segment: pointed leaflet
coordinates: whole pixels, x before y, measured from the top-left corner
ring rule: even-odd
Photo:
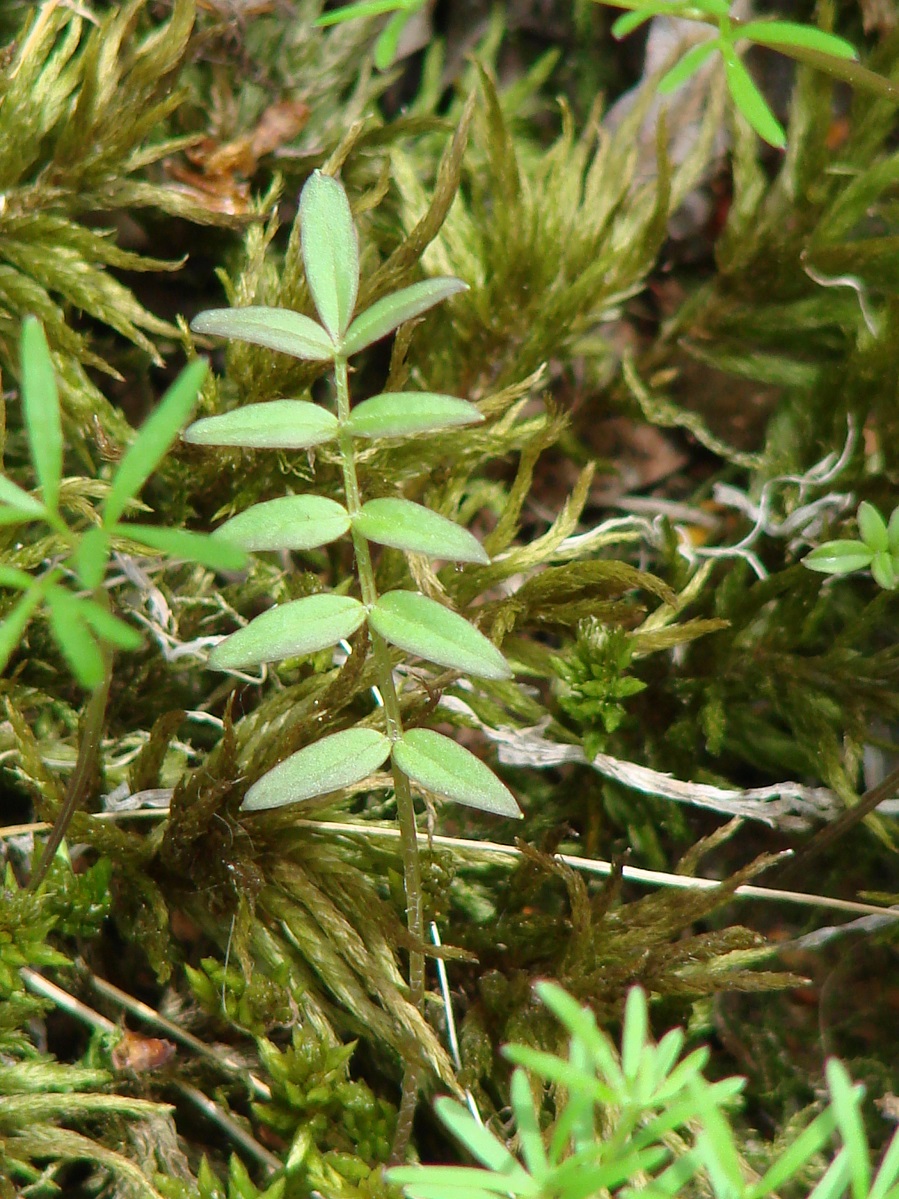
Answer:
[[[27,317],[23,324],[21,339],[21,394],[31,456],[37,478],[42,488],[44,503],[54,512],[57,508],[63,461],[63,444],[58,393],[50,352],[42,326],[35,317]]]
[[[368,501],[353,519],[353,527],[369,540],[404,550],[448,560],[489,564],[490,560],[480,543],[470,532],[446,518],[420,505],[404,499],[387,497]]]
[[[323,594],[281,604],[267,611],[217,645],[210,655],[209,668],[223,670],[236,669],[314,652],[332,645],[351,635],[365,620],[365,607],[354,598]]]
[[[349,515],[344,507],[331,499],[314,495],[300,495],[281,497],[254,505],[225,522],[213,534],[214,538],[225,540],[251,551],[278,550],[306,550],[330,543],[346,532],[350,524]]]
[[[847,539],[826,542],[816,548],[801,561],[810,570],[822,573],[838,575],[851,573],[868,567],[874,556],[875,551],[860,541]]]
[[[757,134],[764,140],[776,148],[783,148],[786,143],[786,135],[781,125],[774,116],[754,81],[730,44],[722,41],[720,46],[725,68],[726,82],[734,103]]]
[[[91,690],[102,684],[105,672],[104,656],[92,634],[82,619],[81,606],[78,599],[59,587],[54,587],[47,594],[50,627],[55,640],[73,675],[84,688]]]
[[[253,306],[240,308],[208,310],[198,315],[190,324],[194,332],[223,336],[229,339],[249,342],[308,361],[331,361],[335,348],[325,329],[312,319],[288,309]]]
[[[395,330],[399,325],[420,315],[445,299],[469,287],[464,282],[452,277],[437,277],[417,283],[380,299],[354,320],[343,339],[342,352],[347,358]]]
[[[499,650],[482,634],[458,614],[422,594],[406,591],[391,591],[382,595],[369,612],[369,624],[388,642],[429,661],[484,678],[493,679],[507,679],[513,673]]]
[[[858,51],[851,43],[842,38],[814,27],[788,21],[772,21],[761,20],[736,24],[739,38],[747,38],[759,44],[777,48],[788,54],[793,47],[806,48],[843,59],[858,60]]]
[[[519,818],[522,814],[511,792],[484,763],[457,743],[429,729],[418,728],[407,731],[393,746],[392,757],[396,765],[412,780],[430,792],[461,804],[502,816]]]
[[[348,787],[365,779],[385,762],[390,752],[390,741],[379,731],[358,727],[328,736],[292,755],[261,778],[249,789],[241,806],[243,811],[255,811],[279,807]]]
[[[882,552],[889,550],[889,536],[886,523],[877,508],[867,501],[863,501],[859,506],[857,513],[858,526],[862,541],[875,552]]]
[[[351,321],[357,298],[359,275],[358,240],[345,190],[337,179],[315,170],[303,187],[300,200],[301,244],[307,280],[319,317],[333,340],[339,342]]]
[[[352,409],[345,427],[355,436],[370,438],[401,436],[483,422],[485,418],[473,404],[458,398],[435,393],[397,392],[377,395],[362,402]]]
[[[108,528],[120,518],[130,500],[136,497],[174,441],[193,407],[207,370],[206,360],[195,360],[186,367],[167,391],[158,406],[147,419],[120,461],[104,505],[103,525]]]
[[[338,422],[333,414],[308,401],[284,399],[248,405],[220,415],[202,418],[189,426],[182,435],[184,440],[193,444],[237,446],[251,448],[303,449],[332,440],[338,432]]]
[[[18,646],[33,614],[43,601],[44,593],[40,587],[35,587],[31,590],[26,590],[33,581],[30,576],[26,576],[25,593],[0,624],[0,671],[4,670],[13,653]]]
[[[184,529],[138,524],[121,524],[116,531],[170,557],[198,563],[216,571],[240,570],[246,563],[246,557],[241,548],[233,544],[216,540],[209,535]]]

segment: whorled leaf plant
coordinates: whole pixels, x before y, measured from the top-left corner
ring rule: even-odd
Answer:
[[[221,670],[237,669],[327,649],[367,625],[384,717],[383,731],[361,726],[327,735],[284,760],[248,788],[242,810],[253,812],[283,806],[360,783],[390,760],[403,850],[407,921],[413,947],[410,953],[410,999],[421,1009],[424,997],[424,922],[413,789],[510,818],[521,815],[513,795],[483,762],[457,743],[429,728],[404,729],[390,646],[477,678],[505,679],[513,672],[497,647],[458,613],[415,590],[377,591],[371,543],[439,559],[486,564],[490,558],[471,533],[427,508],[399,497],[364,499],[357,474],[357,444],[473,424],[484,418],[468,401],[442,394],[411,392],[378,394],[351,408],[348,359],[467,286],[456,277],[430,278],[383,297],[362,313],[355,313],[359,281],[359,246],[347,196],[339,180],[316,170],[303,188],[300,204],[302,256],[319,322],[291,310],[249,306],[203,312],[191,323],[194,331],[250,342],[306,360],[332,365],[337,413],[306,400],[276,399],[198,420],[185,431],[184,439],[195,444],[299,451],[336,441],[342,466],[345,503],[312,494],[290,495],[256,504],[224,523],[214,536],[250,551],[308,550],[351,535],[360,597],[323,593],[274,606],[225,639],[211,652],[210,665]],[[396,1142],[401,1145],[408,1134],[417,1088],[416,1071],[408,1067]]]

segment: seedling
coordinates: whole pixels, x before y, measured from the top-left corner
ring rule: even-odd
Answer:
[[[108,590],[103,585],[113,551],[134,549],[134,543],[148,554],[191,560],[216,570],[241,567],[246,556],[237,547],[196,532],[123,521],[146,482],[177,437],[194,404],[208,366],[198,359],[184,369],[121,459],[99,509],[90,509],[90,492],[78,485],[82,481],[63,479],[64,445],[59,398],[50,351],[41,324],[33,317],[25,319],[21,337],[22,405],[29,452],[38,488],[30,492],[0,474],[0,526],[42,526],[47,551],[39,569],[32,573],[8,561],[0,565],[0,586],[22,593],[0,624],[0,670],[4,669],[22,642],[31,620],[45,608],[50,631],[76,681],[92,694],[85,711],[78,757],[64,800],[42,858],[31,878],[34,887],[40,882],[85,792],[100,743],[112,673],[113,651],[137,649],[143,641],[137,630],[113,612]],[[79,515],[69,517],[69,504]]]
[[[337,414],[309,401],[281,398],[199,420],[183,434],[195,444],[298,451],[336,442],[342,464],[344,503],[311,494],[287,496],[255,504],[218,528],[215,539],[253,551],[308,550],[349,534],[354,547],[359,597],[321,593],[273,607],[221,642],[209,657],[212,668],[234,670],[327,649],[366,626],[383,703],[383,728],[355,727],[326,736],[287,758],[248,788],[242,810],[259,811],[294,803],[362,782],[390,760],[402,841],[408,928],[415,946],[425,946],[413,789],[510,818],[521,814],[512,794],[482,761],[449,738],[427,728],[404,729],[391,647],[471,676],[495,680],[508,678],[512,671],[498,648],[459,614],[415,590],[377,591],[371,543],[441,559],[486,564],[490,559],[472,534],[444,517],[399,496],[364,500],[357,472],[357,445],[381,439],[397,438],[481,422],[478,408],[460,398],[432,393],[407,392],[378,394],[351,408],[347,359],[466,287],[456,278],[433,278],[405,287],[355,315],[359,278],[358,242],[346,193],[338,180],[316,171],[304,186],[300,203],[302,257],[319,322],[294,311],[259,307],[207,311],[193,320],[193,330],[253,343],[308,361],[331,364]],[[411,999],[420,1008],[424,998],[424,953],[416,947],[410,954]],[[409,1119],[416,1092],[408,1078],[403,1092]]]

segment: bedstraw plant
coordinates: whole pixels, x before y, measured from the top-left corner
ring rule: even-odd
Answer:
[[[412,946],[409,957],[410,999],[421,1010],[424,1000],[424,932],[421,877],[412,789],[507,817],[521,815],[513,795],[482,761],[458,744],[430,728],[404,728],[396,671],[398,650],[474,677],[497,680],[511,677],[511,668],[497,647],[462,616],[417,590],[377,590],[371,546],[382,545],[433,558],[486,565],[490,559],[472,534],[446,518],[400,496],[364,499],[357,470],[358,446],[380,439],[401,438],[483,421],[475,405],[453,396],[419,392],[380,393],[351,408],[348,359],[467,286],[455,277],[432,278],[403,288],[355,314],[359,280],[359,246],[347,196],[338,180],[317,170],[304,185],[300,203],[301,246],[306,278],[320,321],[291,310],[253,306],[204,312],[192,322],[194,331],[254,343],[310,362],[331,364],[337,412],[309,400],[275,399],[199,420],[186,429],[185,440],[202,445],[298,451],[336,442],[342,467],[344,503],[313,494],[289,495],[255,504],[224,523],[213,536],[248,551],[302,551],[325,545],[347,534],[352,538],[359,597],[325,592],[274,606],[225,639],[211,652],[210,667],[235,671],[332,647],[367,625],[383,716],[383,728],[353,727],[324,737],[286,758],[251,785],[241,806],[251,812],[281,807],[360,783],[390,760],[402,844],[407,920]],[[417,1088],[416,1071],[407,1067],[396,1143],[401,1146],[408,1134]]]

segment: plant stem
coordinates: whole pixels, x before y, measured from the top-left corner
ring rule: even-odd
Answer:
[[[61,808],[57,815],[37,866],[33,871],[29,883],[30,889],[36,890],[43,880],[76,812],[83,802],[98,761],[112,676],[111,653],[107,652],[104,679],[92,692],[84,711],[77,760],[68,784]]]
[[[407,926],[412,944],[409,951],[409,978],[410,1000],[419,1011],[424,1009],[425,972],[424,937],[424,923],[420,860],[414,806],[409,778],[393,764],[393,773],[403,865]],[[339,420],[341,427],[339,443],[342,458],[346,504],[351,517],[360,511],[361,503],[352,436],[343,431],[350,412],[347,359],[335,359],[334,366]],[[395,743],[403,734],[402,718],[388,647],[380,635],[369,627],[369,633],[378,684],[384,706],[386,734]],[[421,1072],[417,1064],[406,1061],[401,1100],[392,1152],[392,1161],[402,1160],[411,1132]],[[362,599],[369,609],[377,600],[378,594],[368,541],[353,526],[352,535]]]

